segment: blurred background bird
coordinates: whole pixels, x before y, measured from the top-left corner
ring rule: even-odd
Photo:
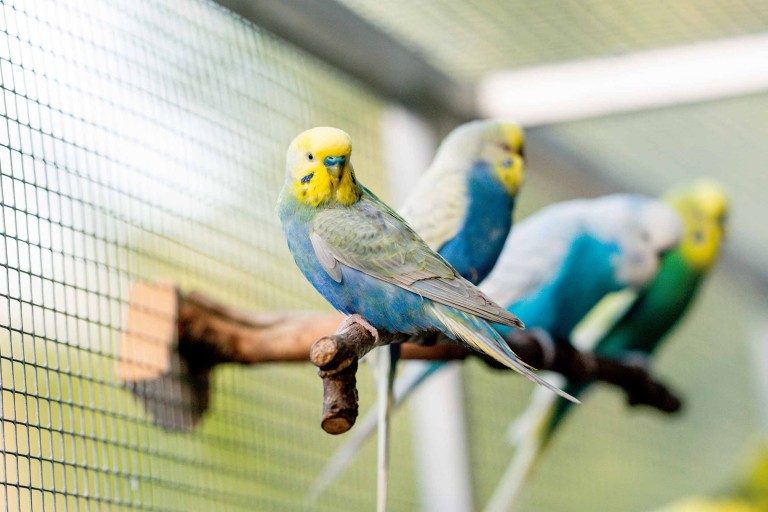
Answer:
[[[755,442],[749,443],[747,462],[741,476],[728,488],[718,496],[714,497],[695,496],[682,499],[656,509],[654,512],[763,512],[768,510],[768,442],[763,438]]]
[[[592,315],[602,315],[602,323],[608,323],[601,336],[588,337],[578,347],[584,350],[593,350],[597,355],[617,359],[630,359],[644,365],[684,315],[695,298],[702,282],[718,258],[724,237],[728,203],[725,193],[718,183],[703,181],[668,194],[665,200],[678,214],[684,225],[684,235],[677,247],[664,256],[659,271],[651,283],[637,295],[617,320],[602,312],[621,310],[624,296],[610,296]],[[516,454],[489,503],[488,511],[509,510],[532,472],[539,458],[570,409],[569,404],[535,393],[530,407],[511,430],[518,446]],[[590,387],[589,383],[565,383],[563,379],[553,377],[553,381],[575,396],[579,396]]]
[[[351,162],[351,141],[348,134],[335,128],[319,127],[301,133],[290,144],[286,161],[286,180],[278,201],[278,211],[289,248],[299,268],[315,288],[337,309],[348,315],[359,314],[376,330],[382,329],[391,333],[417,334],[439,330],[450,338],[461,341],[540,384],[560,392],[530,370],[512,351],[488,322],[515,327],[523,327],[517,317],[496,304],[472,284],[460,276],[441,256],[436,253],[392,210],[356,181]]]
[[[681,234],[680,221],[674,211],[657,200],[643,196],[619,194],[591,200],[577,200],[560,203],[546,208],[519,223],[508,237],[499,260],[491,273],[481,285],[482,289],[512,311],[522,311],[530,319],[529,328],[537,328],[562,343],[566,343],[575,325],[607,294],[626,287],[638,288],[648,283],[658,269],[660,254],[676,245]],[[440,362],[426,362],[397,379],[395,401],[400,402],[411,393],[429,376],[445,365]],[[364,440],[362,430],[349,445],[342,446],[327,468],[336,476],[349,462]],[[372,432],[371,420],[367,418],[363,425]],[[328,477],[322,475],[321,482],[327,483]],[[505,332],[505,327],[497,325],[498,329]]]
[[[478,285],[492,270],[501,252],[512,225],[516,197],[525,180],[524,137],[522,129],[513,122],[502,120],[478,120],[459,126],[448,135],[439,147],[431,165],[421,177],[400,212],[403,217],[429,245],[433,249],[438,252],[466,279]]]

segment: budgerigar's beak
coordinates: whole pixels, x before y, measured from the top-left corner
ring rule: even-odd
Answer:
[[[346,156],[326,156],[323,162],[328,171],[332,176],[337,177],[341,175],[346,160]]]

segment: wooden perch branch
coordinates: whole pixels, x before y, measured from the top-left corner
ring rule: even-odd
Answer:
[[[358,360],[375,347],[394,342],[404,342],[401,355],[402,359],[462,360],[469,356],[481,356],[437,334],[425,334],[412,344],[402,335],[374,331],[361,317],[346,318],[336,313],[250,313],[229,308],[198,293],[181,294],[169,283],[154,284],[139,282],[130,290],[128,315],[123,333],[119,371],[123,381],[143,400],[145,406],[160,424],[169,428],[184,429],[195,425],[208,406],[208,383],[211,370],[221,363],[254,364],[311,360],[318,368],[324,391],[322,427],[327,433],[340,434],[354,426],[358,411],[356,380]],[[653,380],[646,369],[581,353],[572,348],[549,345],[533,331],[514,331],[508,338],[509,345],[524,361],[539,369],[557,372],[574,381],[604,381],[624,389],[631,405],[648,405],[665,412],[674,412],[680,408],[681,401],[663,385]],[[169,415],[169,403],[182,411]],[[486,359],[489,365],[498,367],[497,363]]]
[[[601,381],[619,387],[625,391],[629,405],[646,405],[667,413],[677,412],[682,406],[682,401],[664,385],[654,380],[647,367],[598,356],[594,354],[580,352],[567,343],[561,343],[557,346],[549,346],[553,354],[548,358],[546,348],[549,341],[541,337],[540,333],[533,331],[512,331],[506,338],[508,344],[516,354],[529,364],[538,369],[552,371],[561,374],[573,382],[586,382]],[[495,362],[491,364],[498,366]]]

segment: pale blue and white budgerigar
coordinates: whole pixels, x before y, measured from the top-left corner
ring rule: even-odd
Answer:
[[[684,226],[684,235],[678,246],[664,256],[660,269],[651,282],[625,304],[621,304],[628,296],[610,296],[593,312],[589,313],[590,325],[582,330],[578,346],[581,350],[590,350],[603,357],[618,359],[631,358],[636,361],[648,359],[684,315],[696,296],[704,278],[717,260],[723,240],[728,206],[727,198],[722,188],[714,182],[703,181],[672,193],[664,199],[679,214]],[[488,509],[495,512],[509,510],[534,468],[538,460],[569,411],[568,404],[534,393],[530,406],[513,428],[513,436],[518,447],[514,458],[497,487]],[[590,387],[590,383],[566,383],[562,376],[551,381],[563,386],[570,394],[581,395]]]
[[[285,183],[278,202],[278,211],[289,247],[299,268],[315,288],[338,310],[347,314],[359,314],[377,330],[411,334],[439,331],[480,351],[538,383],[549,386],[518,358],[488,322],[514,327],[522,327],[517,317],[497,305],[453,269],[447,261],[429,247],[400,216],[357,182],[351,162],[351,141],[349,135],[335,128],[319,127],[304,132],[295,138],[288,148]]]
[[[660,254],[675,246],[681,234],[681,224],[675,212],[656,199],[638,195],[619,194],[596,199],[568,201],[547,207],[517,224],[508,237],[496,266],[479,287],[501,304],[525,318],[528,327],[546,331],[557,342],[567,341],[575,326],[605,294],[627,287],[641,288],[657,273]],[[396,402],[400,402],[428,377],[444,365],[439,362],[430,362],[398,379],[395,385]],[[340,471],[355,450],[342,446],[343,457],[335,461],[334,471]],[[358,447],[361,443],[359,431],[354,442]],[[363,425],[370,428],[370,421],[364,421]],[[506,330],[505,326],[495,325],[500,330]]]
[[[516,196],[525,178],[523,131],[518,125],[507,120],[490,119],[468,122],[454,129],[441,144],[430,166],[420,178],[400,213],[430,247],[446,259],[462,277],[475,284],[484,279],[493,267],[501,251],[512,224]],[[370,431],[378,424],[379,454],[379,487],[384,490],[387,486],[389,431],[389,420],[394,402],[393,385],[399,354],[399,346],[392,345],[375,353],[378,369],[378,409],[366,416],[362,428]],[[310,492],[316,497],[335,476],[336,457],[332,457]],[[406,362],[405,373],[420,373],[423,362]],[[369,435],[358,427],[350,441],[366,439]]]
[[[430,247],[446,259],[458,273],[474,284],[485,278],[496,262],[512,225],[516,197],[525,179],[524,133],[516,123],[506,120],[490,119],[468,122],[454,129],[442,142],[430,166],[421,177],[401,210],[401,214]],[[397,359],[395,346],[388,358],[379,354],[379,379],[387,379],[380,383],[379,411],[372,410],[352,433],[345,447],[346,452],[340,452],[330,459],[313,486],[310,494],[316,496],[331,482],[364,440],[379,426],[380,442],[386,444],[390,400],[383,396],[390,393]],[[419,374],[425,363],[418,361],[408,361],[403,370],[406,375]]]
[[[658,271],[660,254],[676,245],[682,233],[681,221],[672,209],[656,199],[634,194],[617,194],[595,199],[568,201],[547,207],[519,224],[512,234],[494,270],[480,286],[483,291],[517,315],[525,318],[529,328],[545,330],[556,343],[568,343],[573,328],[606,294],[626,287],[639,288],[648,283]],[[504,326],[497,326],[502,333],[509,330]]]

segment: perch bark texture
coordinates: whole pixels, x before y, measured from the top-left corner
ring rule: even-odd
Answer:
[[[664,385],[653,379],[647,368],[600,357],[590,353],[581,353],[568,344],[553,345],[551,341],[535,331],[512,331],[506,338],[508,345],[524,361],[537,369],[557,372],[574,382],[588,382],[603,381],[625,390],[629,405],[646,405],[667,413],[677,412],[682,406],[681,400]],[[353,426],[358,413],[356,383],[354,375],[357,369],[355,356],[361,357],[378,344],[368,330],[354,323],[333,335],[320,338],[313,348],[310,359],[320,369],[319,374],[324,379],[323,427],[326,432],[333,434],[344,433]],[[460,360],[472,355],[483,359],[489,366],[501,370],[510,370],[492,359],[471,351],[443,337],[438,337],[438,344],[430,346],[424,346],[405,343],[403,347],[403,359]],[[323,348],[318,350],[322,357],[314,357],[315,348],[320,344]]]
[[[208,382],[212,368],[221,363],[254,364],[311,360],[318,368],[324,390],[322,426],[327,433],[340,434],[354,426],[358,410],[356,375],[359,359],[374,347],[394,342],[403,342],[401,358],[450,361],[482,356],[439,335],[430,333],[408,342],[408,338],[372,330],[365,321],[358,322],[335,313],[310,313],[288,312],[278,313],[246,312],[228,307],[199,293],[181,294],[171,283],[134,283],[129,294],[129,306],[122,341],[119,375],[131,389],[151,389],[152,393],[142,395],[145,407],[155,414],[167,410],[167,404],[189,401],[180,408],[192,412],[181,425],[169,419],[160,423],[167,427],[183,429],[195,424],[208,406]],[[513,331],[507,339],[508,344],[525,362],[538,369],[558,372],[573,381],[603,381],[624,389],[630,405],[647,405],[665,412],[675,412],[682,403],[669,389],[652,378],[647,369],[578,352],[570,346],[553,345],[532,331]],[[484,359],[491,366],[499,368],[497,363]]]

